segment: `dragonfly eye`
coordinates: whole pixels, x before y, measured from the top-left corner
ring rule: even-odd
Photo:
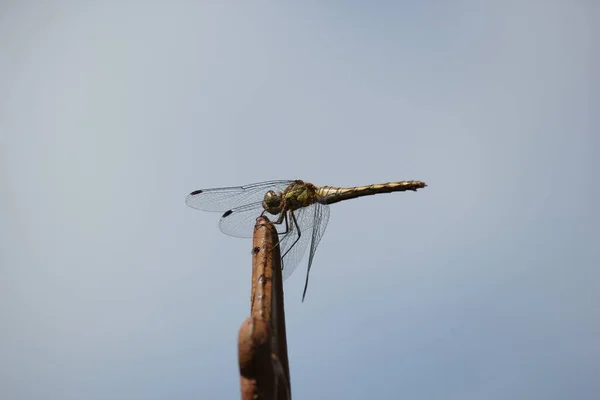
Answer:
[[[278,214],[281,210],[281,196],[273,190],[270,190],[265,194],[264,199],[262,204],[264,209],[268,212],[274,215]]]

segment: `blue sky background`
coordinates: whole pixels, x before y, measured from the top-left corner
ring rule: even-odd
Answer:
[[[529,1],[320,2],[144,1],[113,2],[3,1],[0,12],[0,398],[10,400],[198,399],[239,397],[236,333],[249,311],[251,242],[224,236],[218,229],[219,215],[192,210],[183,201],[191,190],[277,179],[303,179],[319,185],[358,185],[406,179],[424,180],[430,186],[416,193],[394,193],[333,204],[328,228],[315,258],[306,303],[300,303],[305,270],[300,266],[285,286],[292,388],[295,399],[597,399],[600,393],[600,282],[598,158],[598,100],[597,3],[590,1]]]

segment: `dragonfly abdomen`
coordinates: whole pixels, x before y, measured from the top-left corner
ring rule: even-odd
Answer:
[[[381,193],[388,193],[400,191],[415,191],[420,188],[423,188],[427,186],[424,182],[418,181],[400,181],[396,182],[392,182],[355,187],[344,188],[340,187],[324,186],[318,188],[317,193],[323,203],[330,204],[349,199]]]

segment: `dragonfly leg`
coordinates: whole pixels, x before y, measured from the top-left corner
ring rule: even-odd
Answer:
[[[300,228],[298,224],[295,216],[292,210],[290,214],[296,230],[299,233],[296,239],[285,253],[281,256],[281,260],[286,256],[296,243],[300,240],[301,234]],[[286,231],[279,234],[284,235],[282,239],[281,237],[274,246],[274,247],[278,246],[285,237],[289,234],[293,232],[294,229],[290,230],[289,225],[287,213],[285,213],[284,220],[286,224]],[[286,266],[282,265],[282,269]]]
[[[273,223],[277,224],[281,224],[285,219],[287,225],[287,214],[284,209],[280,214],[276,222],[275,220]]]
[[[281,210],[278,217],[276,221],[270,221],[274,224],[280,225],[281,224],[285,221],[285,225],[286,227],[284,232],[281,232],[277,231],[277,235],[286,234],[289,232],[289,228],[287,216],[287,213],[285,209],[285,198],[282,198],[278,208]],[[264,217],[267,210],[268,209],[264,209],[261,213],[260,215]]]
[[[282,258],[286,256],[287,254],[300,239],[301,235],[301,232],[295,216],[293,212],[294,211],[290,211],[290,214],[295,227],[298,233],[296,240],[295,240],[286,252],[286,253],[282,255]]]
[[[274,246],[275,248],[282,241],[281,236],[282,234],[284,238],[290,231],[289,226],[288,217],[286,212],[284,212],[278,219],[277,221],[273,222],[273,224],[281,224],[284,220],[285,222],[285,231],[283,232],[277,232],[279,240],[278,241]]]
[[[283,212],[280,216],[277,222],[273,222],[276,224],[280,224],[283,222],[285,222],[285,231],[283,232],[278,232],[279,235],[285,235],[289,233],[290,231],[289,226],[289,222],[287,212]]]

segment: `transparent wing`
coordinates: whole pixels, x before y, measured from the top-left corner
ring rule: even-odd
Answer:
[[[303,302],[306,295],[310,271],[314,255],[318,246],[327,226],[328,220],[329,220],[330,210],[328,206],[323,204],[315,203],[319,205],[315,210],[315,221],[320,221],[313,225],[310,250],[306,276],[302,299]]]
[[[243,186],[239,186],[197,190],[189,194],[186,198],[186,204],[193,208],[206,211],[217,211],[224,212],[239,206],[262,201],[265,193],[270,190],[278,192],[282,191],[294,181],[288,180],[277,180],[251,184]]]
[[[220,220],[219,225],[220,230],[224,233],[231,236],[245,238],[249,238],[253,237],[254,227],[256,223],[256,220],[264,210],[261,200],[257,202],[248,204],[229,210],[223,214]],[[285,224],[276,225],[278,233],[285,231]],[[268,213],[265,215],[272,221],[277,221],[279,215],[274,216]]]
[[[307,207],[294,211],[294,214],[298,227],[293,221],[290,215],[288,218],[290,227],[290,232],[283,237],[280,242],[283,265],[283,278],[284,280],[290,277],[302,259],[308,247],[308,244],[312,242],[314,230],[324,231],[329,215],[329,208],[326,204],[315,203]],[[316,246],[311,245],[311,249],[316,250]]]
[[[288,218],[290,227],[290,231],[280,239],[280,250],[282,258],[282,274],[284,280],[290,277],[297,267],[306,252],[310,238],[310,228],[312,224],[310,220],[314,213],[313,209],[314,205],[293,211],[301,231],[299,231],[289,216]]]

